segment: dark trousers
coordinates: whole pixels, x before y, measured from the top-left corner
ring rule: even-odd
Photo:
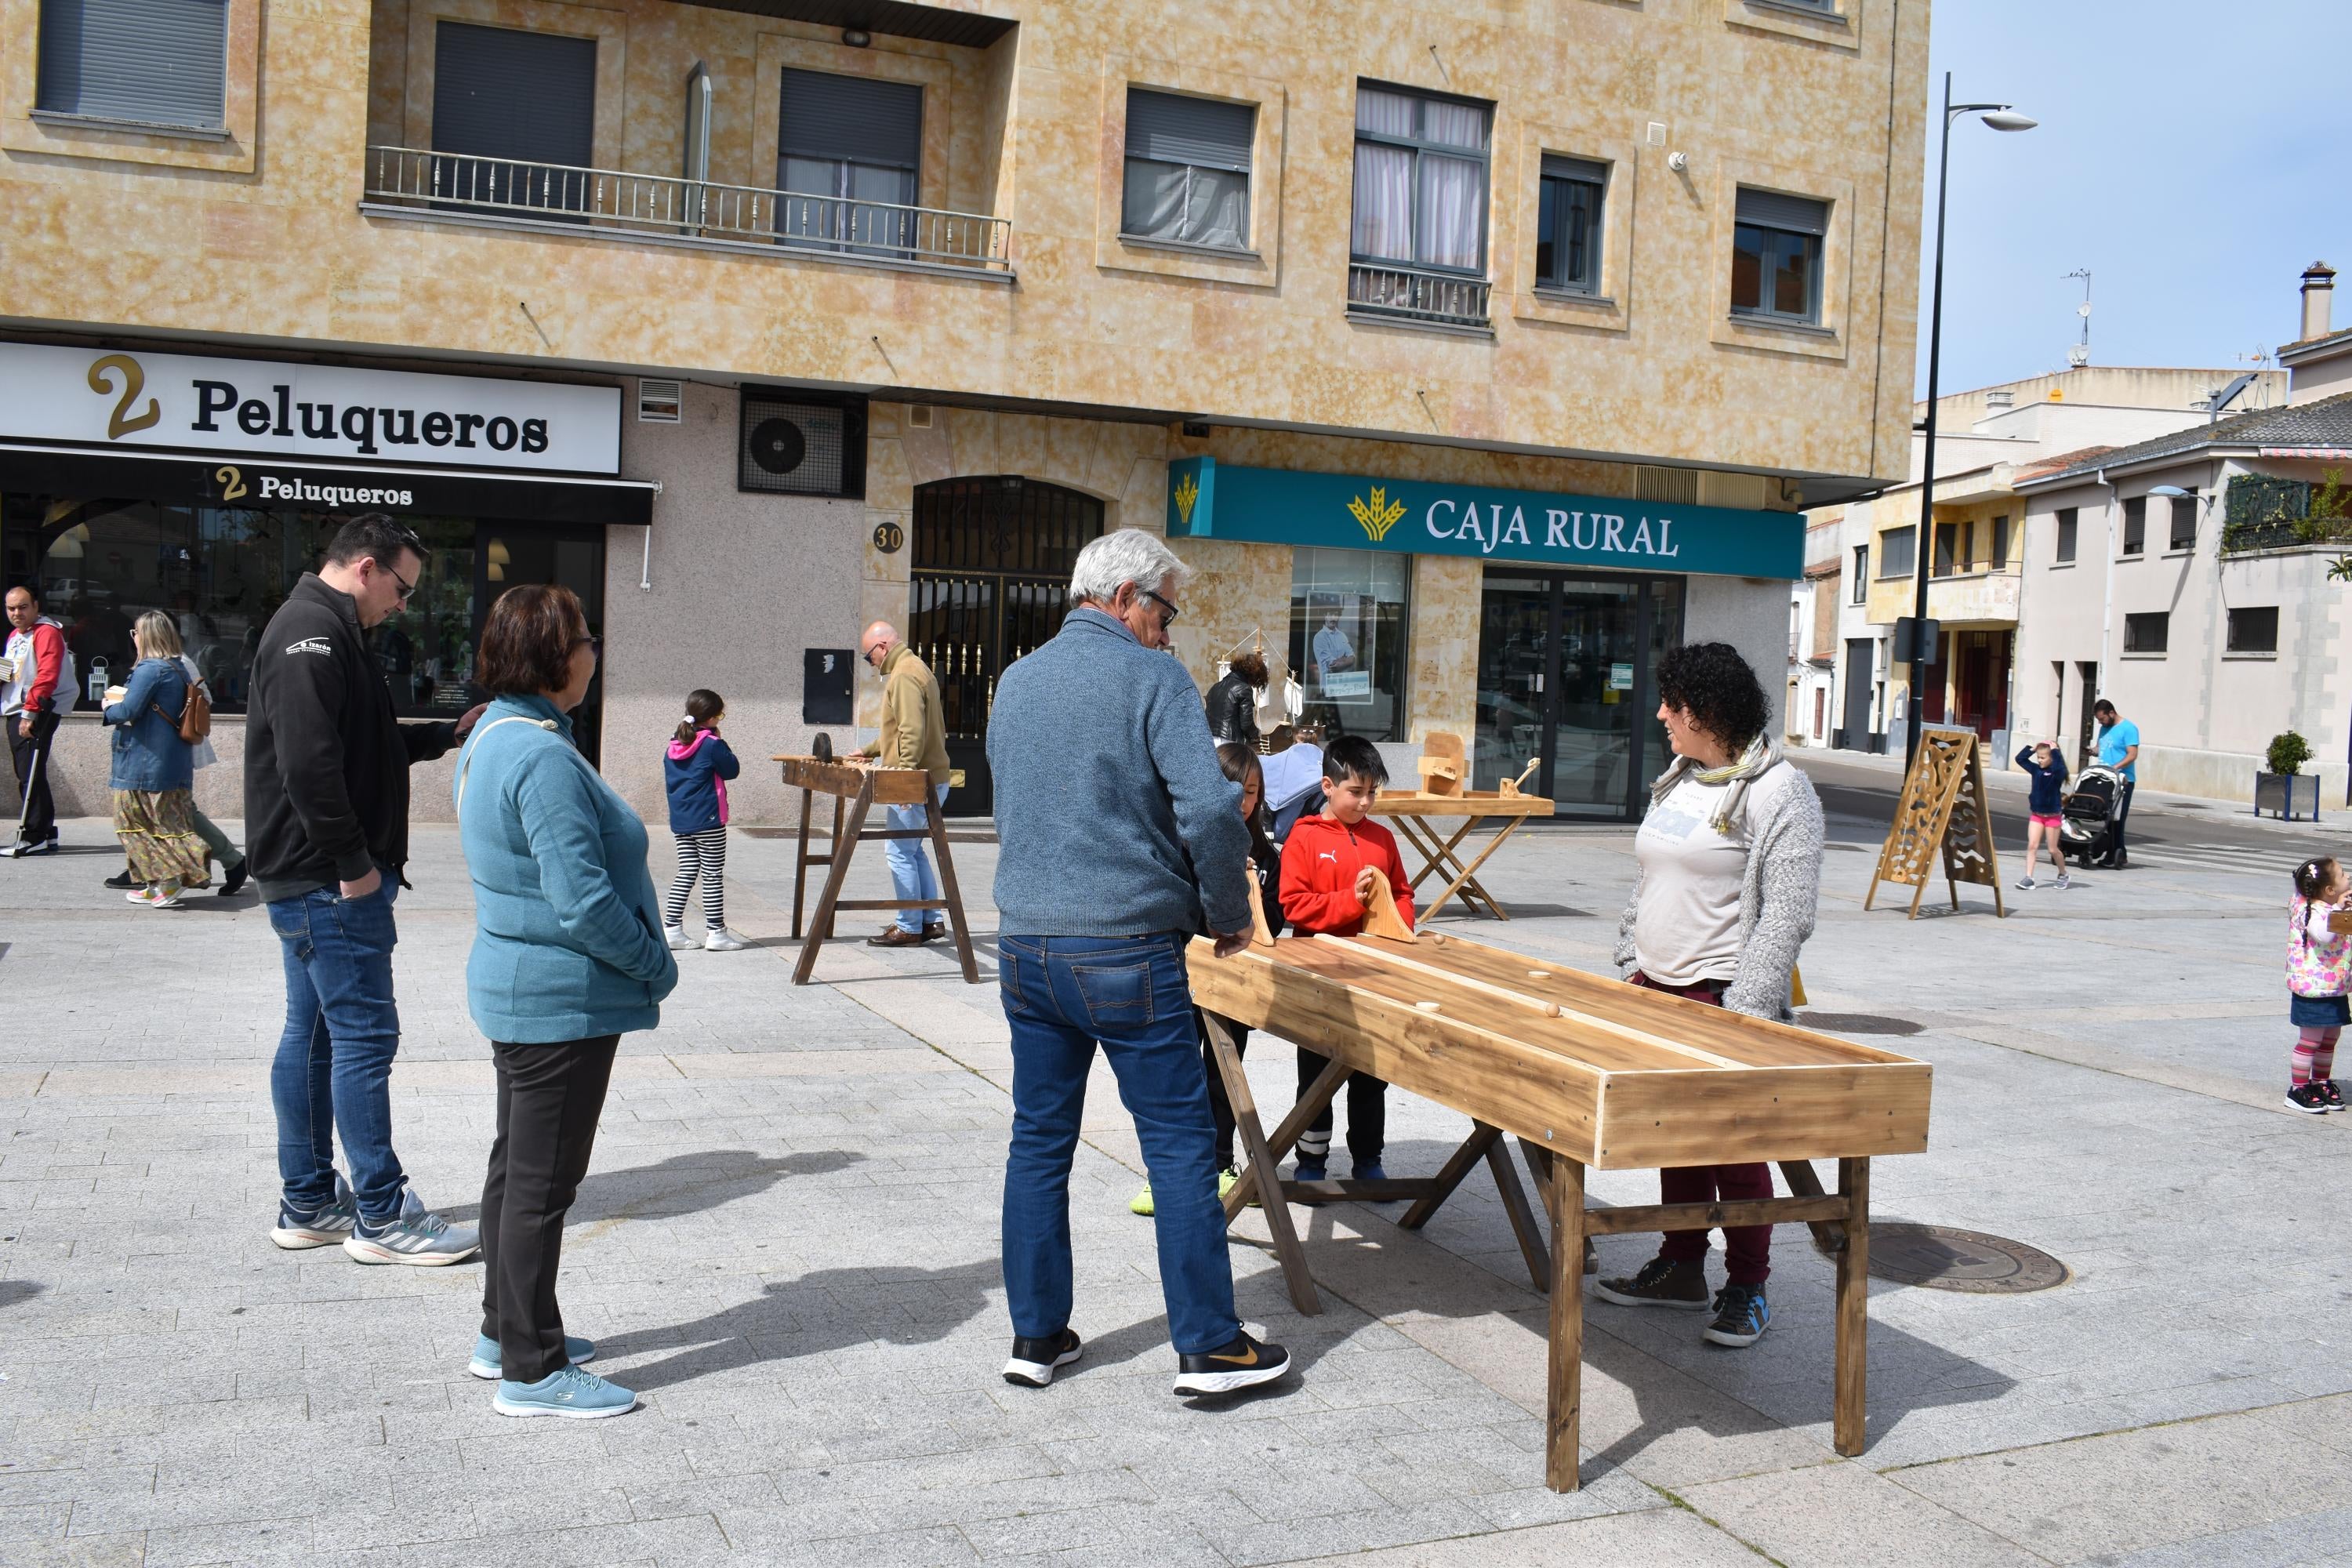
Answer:
[[[617,1046],[617,1034],[569,1042],[534,1045],[493,1043],[497,1081],[496,1135],[489,1157],[479,1219],[485,1285],[481,1333],[500,1342],[502,1379],[525,1384],[538,1382],[568,1364],[555,1287],[562,1226],[588,1165]]]
[[[2126,780],[2117,797],[2112,825],[2110,847],[2105,858],[2117,861],[2124,858],[2126,839],[2125,830],[2131,801],[2136,788],[2136,781]]]
[[[22,807],[18,837],[25,843],[35,844],[58,837],[48,770],[50,746],[59,720],[55,712],[47,712],[35,716],[30,737],[20,734],[21,715],[8,715],[5,721],[15,774],[19,786]]]
[[[1661,1202],[1667,1205],[1764,1200],[1774,1196],[1769,1167],[1762,1162],[1664,1169],[1660,1173]],[[1771,1226],[1724,1226],[1728,1283],[1762,1286],[1769,1278]],[[1664,1232],[1659,1256],[1673,1261],[1703,1262],[1709,1249],[1709,1232],[1705,1229]],[[1636,970],[1628,978],[1632,984],[1718,1006],[1722,1005],[1723,984],[1707,980],[1687,986],[1662,984]]]
[[[1211,1110],[1215,1131],[1216,1168],[1221,1172],[1234,1168],[1235,1121],[1225,1084],[1209,1037],[1202,1011],[1196,1008],[1196,1026],[1200,1033],[1202,1062],[1207,1079]],[[1221,1019],[1233,1041],[1237,1059],[1244,1057],[1252,1030],[1229,1019]]]
[[[1385,1081],[1359,1070],[1349,1075],[1345,1089],[1348,1114],[1347,1145],[1353,1163],[1360,1166],[1381,1162],[1385,1138]],[[1334,1120],[1333,1107],[1327,1103],[1297,1139],[1298,1157],[1312,1162],[1327,1161]],[[1302,1098],[1328,1064],[1328,1058],[1301,1047],[1297,1053],[1297,1092]]]

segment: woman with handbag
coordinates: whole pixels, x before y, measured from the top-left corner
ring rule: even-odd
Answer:
[[[168,616],[151,610],[135,623],[133,639],[138,659],[124,685],[110,692],[101,721],[113,730],[110,777],[114,826],[139,885],[127,895],[131,902],[152,908],[177,908],[184,889],[208,884],[206,846],[194,826],[193,799],[193,745],[182,735],[192,688],[176,657],[180,638]]]

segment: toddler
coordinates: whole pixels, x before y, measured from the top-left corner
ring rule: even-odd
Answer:
[[[2300,1032],[2291,1058],[2291,1085],[2284,1100],[2287,1109],[2315,1114],[2344,1109],[2344,1099],[2331,1076],[2335,1047],[2352,1010],[2347,997],[2347,965],[2352,965],[2352,936],[2337,935],[2329,929],[2330,917],[2352,902],[2352,886],[2336,858],[2321,857],[2305,861],[2294,871],[2286,966],[2291,998],[2290,1019]]]

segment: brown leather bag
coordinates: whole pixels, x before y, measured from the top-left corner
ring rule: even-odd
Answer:
[[[174,723],[181,740],[193,745],[207,740],[212,722],[211,705],[200,683],[189,682],[182,716],[175,721],[162,710],[160,704],[151,703],[151,708],[168,723]]]

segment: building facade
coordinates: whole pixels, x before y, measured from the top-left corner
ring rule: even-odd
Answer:
[[[373,507],[408,518],[429,547],[416,596],[378,646],[403,710],[447,713],[467,703],[474,634],[501,584],[560,580],[581,591],[605,651],[583,742],[640,810],[658,812],[660,744],[692,687],[718,689],[747,757],[854,740],[878,700],[850,679],[860,624],[896,621],[941,675],[964,812],[988,808],[984,733],[996,674],[1055,630],[1070,557],[1106,528],[1167,529],[1197,572],[1178,628],[1181,656],[1204,683],[1229,651],[1262,642],[1307,718],[1407,748],[1435,729],[1475,736],[1482,784],[1527,765],[1571,815],[1628,816],[1664,756],[1649,671],[1660,650],[1697,633],[1738,642],[1773,687],[1808,508],[1902,478],[1913,332],[1927,21],[1892,0],[1470,5],[1429,17],[1353,2],[1315,8],[1003,3],[349,0],[262,19],[259,0],[173,0],[171,27],[83,26],[102,0],[0,0],[0,185],[17,219],[1,235],[0,568],[40,587],[88,671],[121,659],[140,610],[173,612],[215,686],[221,767],[199,778],[200,803],[235,814],[244,673],[267,616],[342,517]],[[86,702],[58,742],[60,809],[104,810],[104,740]],[[758,765],[735,797],[743,821],[790,821],[797,804]],[[439,769],[419,775],[419,815],[446,810]]]

